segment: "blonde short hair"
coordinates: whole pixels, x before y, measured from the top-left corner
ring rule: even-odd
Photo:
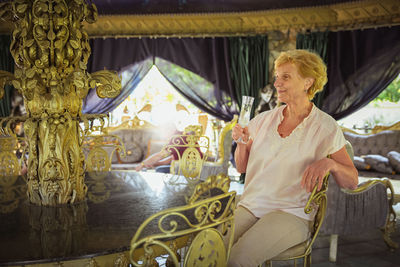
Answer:
[[[298,49],[294,50],[290,50],[282,52],[275,61],[274,67],[275,69],[280,66],[286,63],[290,63],[294,64],[297,68],[300,75],[304,78],[314,78],[314,82],[307,92],[308,97],[311,101],[317,92],[322,91],[324,86],[327,82],[327,68],[320,56],[313,52],[307,50]]]

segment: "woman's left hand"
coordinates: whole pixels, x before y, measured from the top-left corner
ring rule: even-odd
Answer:
[[[323,179],[327,173],[331,170],[332,159],[327,158],[323,158],[323,159],[316,161],[307,167],[303,174],[302,180],[301,182],[301,186],[307,190],[307,192],[311,192],[316,184],[318,184],[318,189],[317,187],[318,192],[322,187],[323,181]]]

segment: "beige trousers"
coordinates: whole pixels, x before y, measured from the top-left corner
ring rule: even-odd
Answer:
[[[309,235],[311,222],[291,214],[281,211],[277,211],[269,213],[260,218],[255,217],[252,213],[245,208],[239,206],[235,212],[235,229],[233,245],[231,251],[228,267],[254,267],[279,254],[289,248],[306,240]]]

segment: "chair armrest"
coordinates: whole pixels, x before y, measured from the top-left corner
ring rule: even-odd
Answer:
[[[321,188],[322,189],[318,191],[318,184],[315,185],[312,192],[308,199],[307,203],[304,209],[305,213],[308,214],[316,207],[312,204],[315,203],[319,204],[321,196],[326,198],[326,192],[328,188],[328,182],[330,174],[329,172],[328,172],[323,179],[323,184]]]
[[[347,189],[342,189],[342,192],[349,194],[357,194],[362,193],[377,185],[377,184],[381,184],[385,186],[388,191],[389,188],[390,194],[388,194],[388,199],[390,207],[393,209],[394,199],[394,191],[393,186],[389,179],[385,178],[371,178],[371,179],[362,183],[358,185],[358,188],[353,190]]]
[[[389,214],[388,218],[389,220],[389,217],[393,217],[394,220],[396,220],[396,214],[393,208],[394,202],[394,189],[392,184],[389,179],[385,178],[371,178],[371,179],[360,184],[359,184],[358,188],[354,190],[342,189],[342,191],[348,194],[357,194],[362,193],[367,191],[371,188],[379,184],[381,184],[386,187],[386,191],[390,190],[389,191],[387,195],[388,199],[389,210]]]

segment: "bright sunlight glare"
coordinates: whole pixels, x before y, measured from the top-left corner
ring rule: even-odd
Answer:
[[[112,125],[117,125],[127,119],[131,119],[137,116],[142,120],[146,121],[156,126],[164,125],[173,122],[179,130],[182,130],[185,126],[193,124],[198,124],[198,115],[201,111],[176,91],[174,87],[166,80],[154,65],[128,98],[121,103],[111,114],[111,121]],[[122,74],[122,84],[125,83],[124,79],[130,79],[126,75]],[[177,105],[182,105],[184,109],[177,110]],[[151,104],[151,109],[144,107],[148,104]]]

